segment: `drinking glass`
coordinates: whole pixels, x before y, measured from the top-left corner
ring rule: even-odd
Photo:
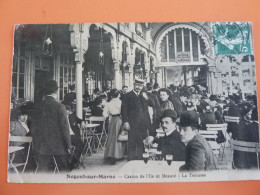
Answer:
[[[166,160],[169,166],[170,164],[171,166],[171,163],[173,159],[173,155],[166,155]]]
[[[161,160],[162,151],[156,151],[156,158],[157,160]]]
[[[147,164],[149,157],[149,153],[143,153],[143,157],[145,164]]]

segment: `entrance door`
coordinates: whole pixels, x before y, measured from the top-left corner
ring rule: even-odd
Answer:
[[[51,73],[48,71],[39,70],[35,70],[35,88],[34,92],[36,93],[34,93],[35,101],[36,101],[40,100],[43,96],[44,95],[44,91],[46,84],[47,81],[51,80]]]
[[[34,96],[34,100],[35,102],[41,100],[44,94],[45,94],[44,91],[46,84],[47,81],[51,80],[54,72],[54,60],[52,57],[42,56],[35,56],[35,71]]]

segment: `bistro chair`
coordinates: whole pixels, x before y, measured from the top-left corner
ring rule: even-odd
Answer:
[[[54,165],[54,167],[53,174],[57,173],[60,174],[60,173],[57,162],[55,158],[55,156],[52,156],[53,161]],[[35,159],[37,167],[36,165],[36,169],[34,173],[36,174],[38,172],[39,166],[39,162],[38,164],[37,159]]]
[[[233,154],[234,150],[238,151],[249,152],[256,153],[257,163],[258,170],[260,169],[259,164],[259,156],[260,148],[260,144],[256,142],[252,142],[240,141],[231,139],[230,144],[231,142],[232,156],[233,158]],[[234,164],[234,160],[232,160],[232,164],[234,168],[235,167]]]
[[[22,173],[23,174],[26,168],[28,162],[29,156],[30,151],[32,142],[32,137],[28,136],[10,136],[9,140],[10,142],[14,142],[14,143],[16,142],[20,144],[21,143],[28,143],[28,149],[27,149],[25,162],[19,163],[14,163],[12,162],[15,156],[15,152],[12,153],[13,155],[10,159],[12,166],[16,168],[16,167],[23,166]],[[10,147],[13,147],[11,146],[9,147],[9,151],[11,149]]]
[[[240,118],[237,116],[224,116],[225,122],[235,123],[239,124]]]
[[[92,116],[89,118],[89,122],[92,124],[97,123],[101,125],[102,125],[102,129],[101,133],[94,132],[94,134],[97,139],[98,147],[97,145],[97,150],[104,147],[107,141],[107,137],[108,137],[106,130],[105,125],[106,118],[102,116]],[[102,139],[104,139],[104,144],[102,144]]]
[[[53,156],[54,165],[55,165],[53,174],[55,174],[57,172],[59,175],[60,173],[57,162],[56,161],[55,156]]]
[[[225,121],[228,125],[228,130],[230,130],[231,132],[227,133],[227,135],[229,136],[229,140],[232,136],[232,132],[233,134],[232,129],[237,129],[240,121],[240,118],[237,116],[224,116],[224,119]]]
[[[94,134],[89,128],[91,127],[89,127],[83,128],[82,126],[81,130],[82,134],[81,133],[82,137],[82,140],[84,144],[84,146],[83,153],[84,151],[87,155],[89,152],[89,155],[92,155],[92,149],[91,145]]]
[[[218,132],[217,130],[210,130],[212,131],[204,130],[199,130],[199,134],[205,138],[208,142],[212,149],[214,154],[218,157],[220,153],[220,146],[221,148],[220,144],[217,143],[216,140]]]
[[[228,143],[227,138],[227,123],[222,123],[224,124],[206,124],[207,131],[214,132],[218,131],[217,132],[217,138],[216,136],[215,141],[217,141],[218,133],[219,131],[223,131],[222,132],[226,140],[224,143],[220,143],[219,145],[221,146],[222,150],[222,162],[224,157],[226,159],[225,151],[226,147],[226,143]]]

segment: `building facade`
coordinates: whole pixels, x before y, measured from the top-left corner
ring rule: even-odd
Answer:
[[[92,95],[94,89],[98,87],[101,91],[105,86],[121,89],[125,85],[132,89],[135,77],[140,77],[147,82],[156,83],[165,88],[171,84],[192,86],[199,85],[204,86],[210,94],[217,94],[226,96],[233,93],[241,92],[244,96],[256,93],[255,69],[254,56],[242,54],[238,55],[224,55],[216,57],[213,50],[213,38],[210,22],[204,23],[99,23],[32,25],[16,25],[14,40],[14,50],[12,80],[12,91],[17,99],[22,98],[35,101],[42,92],[48,80],[53,79],[57,81],[60,88],[58,96],[59,100],[63,100],[64,95],[69,92],[69,85],[76,84],[78,116],[82,108],[82,95],[86,93]]]

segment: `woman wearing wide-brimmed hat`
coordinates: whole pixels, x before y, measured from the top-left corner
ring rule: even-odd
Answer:
[[[17,116],[16,120],[10,121],[10,134],[14,136],[26,136],[29,132],[29,128],[27,124],[28,117],[29,111],[27,110],[25,105],[21,105],[21,106],[16,108],[16,116]]]
[[[13,136],[29,136],[30,134],[30,130],[28,126],[28,116],[30,112],[30,110],[28,110],[28,106],[24,105],[20,105],[20,106],[16,108],[15,112],[16,118],[15,120],[10,121],[10,135]],[[10,142],[10,145],[13,146],[23,146],[24,148],[23,150],[17,151],[13,157],[12,163],[24,163],[26,160],[27,153],[29,145],[27,144],[29,143],[19,142]],[[30,169],[34,169],[36,165],[31,154],[30,155],[28,161],[27,168],[26,170]],[[20,167],[17,168],[20,169]]]

